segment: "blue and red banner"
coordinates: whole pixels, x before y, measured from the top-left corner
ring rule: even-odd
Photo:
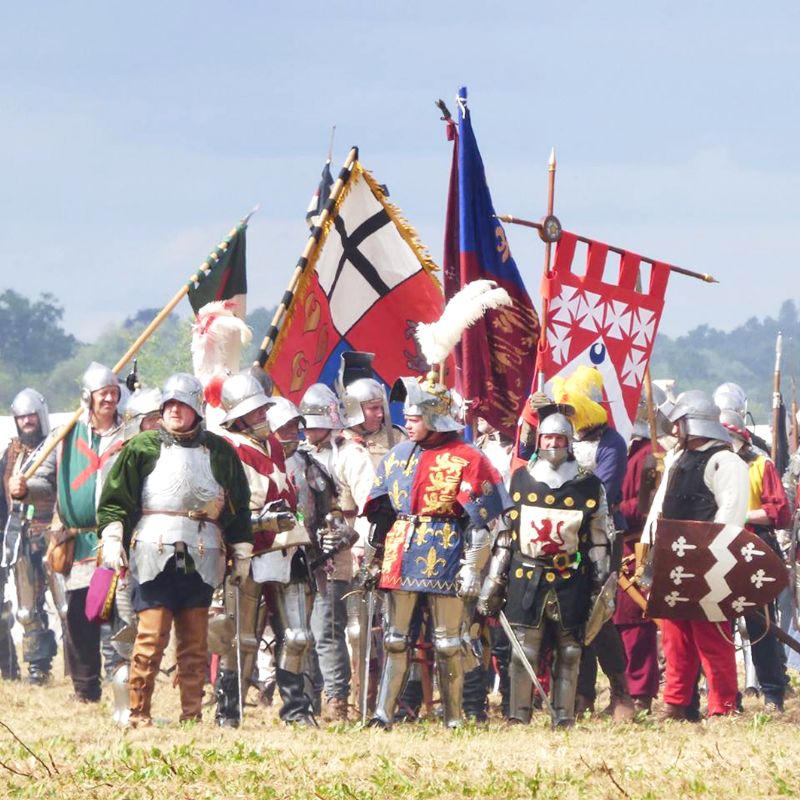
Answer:
[[[445,299],[450,299],[464,284],[477,279],[489,279],[506,289],[514,301],[512,306],[488,311],[485,317],[466,330],[456,351],[456,389],[468,403],[470,419],[480,416],[511,439],[515,437],[517,422],[528,394],[534,370],[539,326],[538,318],[511,253],[502,224],[496,219],[481,157],[471,124],[466,87],[461,87],[458,99],[458,124],[449,120],[447,137],[454,141],[454,148],[445,227],[444,268]]]

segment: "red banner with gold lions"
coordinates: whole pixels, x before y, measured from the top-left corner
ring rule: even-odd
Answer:
[[[307,387],[318,381],[332,386],[339,368],[341,353],[350,350],[375,352],[374,373],[389,387],[400,375],[419,374],[426,370],[413,334],[417,323],[437,320],[443,311],[443,292],[433,273],[438,269],[400,212],[390,201],[384,188],[357,162],[323,229],[312,262],[308,264],[266,366],[281,394],[298,403]]]

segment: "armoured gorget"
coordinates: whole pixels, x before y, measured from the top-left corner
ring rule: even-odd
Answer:
[[[529,470],[531,475],[535,480],[545,484],[554,489],[560,488],[566,482],[574,479],[577,475],[579,471],[579,466],[576,460],[567,460],[557,467],[555,467],[544,459],[538,459]]]
[[[204,446],[162,445],[159,458],[154,469],[145,479],[142,490],[142,516],[134,531],[131,553],[131,568],[134,578],[141,583],[155,578],[163,569],[181,542],[193,561],[196,569],[206,584],[216,586],[223,580],[225,567],[224,544],[217,520],[224,505],[224,491],[212,473],[209,452]]]

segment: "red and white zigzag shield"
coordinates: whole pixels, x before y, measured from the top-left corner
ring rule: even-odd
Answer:
[[[787,584],[786,570],[781,560],[768,545],[755,534],[739,526],[714,523],[665,519],[658,520],[653,555],[653,581],[645,613],[652,618],[684,620],[720,621],[737,617],[752,609],[758,609],[774,600]]]

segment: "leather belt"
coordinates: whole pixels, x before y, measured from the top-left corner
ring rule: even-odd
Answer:
[[[454,521],[459,518],[452,516],[415,515],[413,514],[398,513],[396,516],[397,519],[405,521],[428,523],[441,520],[442,521]]]
[[[155,515],[164,515],[178,517],[184,517],[194,521],[218,523],[218,518],[209,516],[206,512],[198,511],[186,511],[186,512],[167,510],[147,509],[142,511],[142,516]]]
[[[579,551],[573,554],[559,553],[552,556],[537,557],[533,559],[531,566],[538,566],[547,569],[565,570],[579,563],[581,561]]]

